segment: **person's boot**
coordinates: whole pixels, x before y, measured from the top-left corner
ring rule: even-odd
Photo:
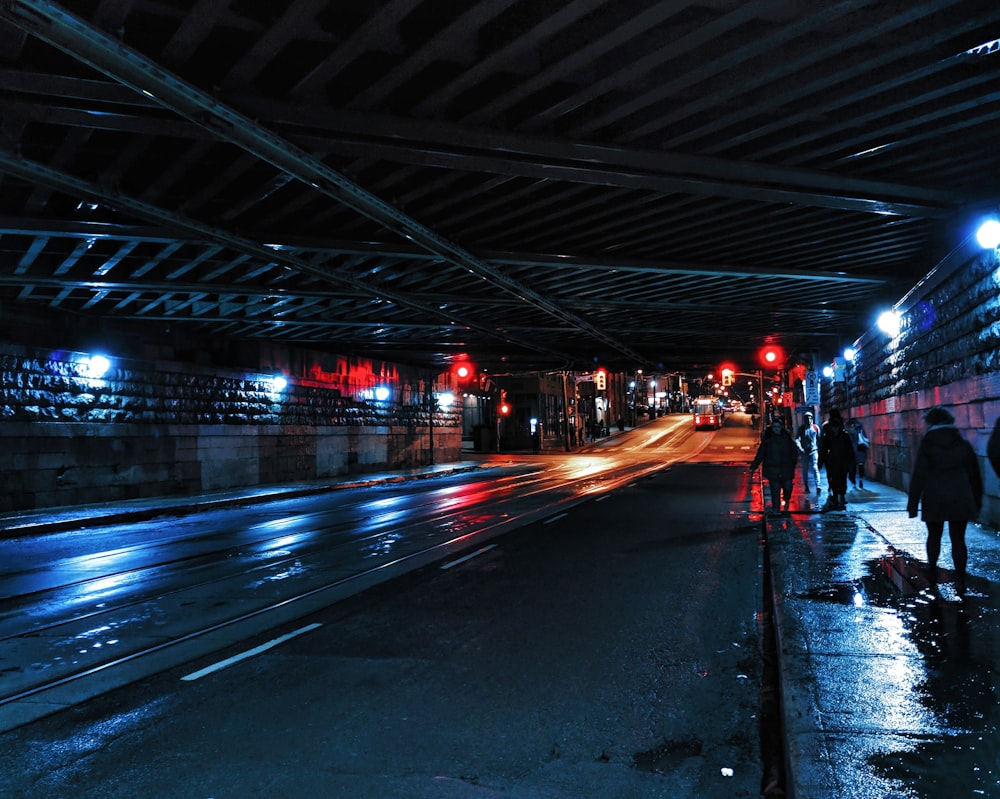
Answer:
[[[964,597],[966,593],[966,588],[965,575],[956,573],[954,582],[955,584],[955,589],[957,594]]]

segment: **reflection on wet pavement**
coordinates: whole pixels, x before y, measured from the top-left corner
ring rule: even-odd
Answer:
[[[815,685],[792,695],[812,713],[824,743],[820,747],[839,785],[816,796],[934,798],[946,796],[1000,797],[1000,743],[996,678],[1000,639],[1000,618],[991,583],[971,571],[964,600],[955,593],[947,568],[937,589],[927,583],[924,564],[907,550],[922,552],[922,538],[908,528],[899,549],[889,543],[893,531],[869,526],[863,518],[848,516],[815,515],[770,524],[769,539],[778,542],[780,571],[785,575],[784,615],[794,619],[792,637],[807,653],[794,652],[786,639],[785,660],[808,662]]]
[[[885,576],[892,570],[898,574],[896,563],[887,566],[886,560],[899,558],[895,552],[869,564],[870,574],[853,583],[832,586],[825,592],[816,592],[816,599],[856,605],[860,595],[867,604],[893,611],[905,629],[905,633],[922,655],[925,665],[921,682],[915,687],[920,703],[933,714],[939,725],[934,740],[918,740],[912,749],[873,756],[872,765],[888,779],[918,785],[922,796],[1000,796],[1000,743],[995,682],[998,642],[996,621],[998,609],[986,592],[971,589],[963,602],[944,585],[937,595],[928,588],[915,593],[901,590]]]

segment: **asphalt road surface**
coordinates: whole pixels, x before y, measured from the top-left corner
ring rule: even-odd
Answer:
[[[715,462],[679,463],[593,497],[286,624],[3,734],[0,752],[0,796],[12,799],[144,797],[224,799],[230,797],[526,798],[756,797],[760,789],[760,526],[751,517],[745,453],[723,432],[698,434],[698,448],[717,447]]]

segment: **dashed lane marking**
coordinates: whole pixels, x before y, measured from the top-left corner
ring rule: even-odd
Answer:
[[[284,643],[293,638],[311,631],[322,626],[320,623],[313,623],[281,636],[252,649],[246,651],[181,677],[185,681],[192,681],[208,675],[241,661],[254,656]]]
[[[462,557],[450,562],[445,563],[440,566],[440,569],[444,570],[460,564],[469,560],[477,556],[489,551],[497,546],[496,544],[490,544]]]

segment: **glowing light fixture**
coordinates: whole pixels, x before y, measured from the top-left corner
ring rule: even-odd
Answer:
[[[112,364],[109,359],[102,355],[94,355],[83,359],[80,363],[80,368],[81,374],[85,377],[93,379],[98,379],[104,376]]]
[[[899,334],[901,323],[901,316],[896,310],[890,310],[882,313],[878,318],[877,325],[880,330],[888,335],[895,337]]]
[[[853,361],[856,355],[856,351],[853,347],[849,347],[844,349],[843,354],[845,361],[849,363]]]
[[[1000,39],[995,39],[983,43],[977,46],[965,51],[964,55],[977,56],[985,56],[1000,53]]]
[[[383,386],[378,386],[375,390],[375,396],[376,400],[380,401],[385,401],[389,398],[390,394],[390,388]]]
[[[455,400],[455,395],[450,392],[445,392],[438,395],[438,403],[441,408],[449,408]]]
[[[279,375],[272,378],[270,382],[270,391],[273,393],[281,393],[287,386],[287,379],[283,376]]]
[[[988,219],[981,224],[976,233],[976,238],[979,245],[985,249],[996,249],[1000,242],[1000,222],[996,219]]]

